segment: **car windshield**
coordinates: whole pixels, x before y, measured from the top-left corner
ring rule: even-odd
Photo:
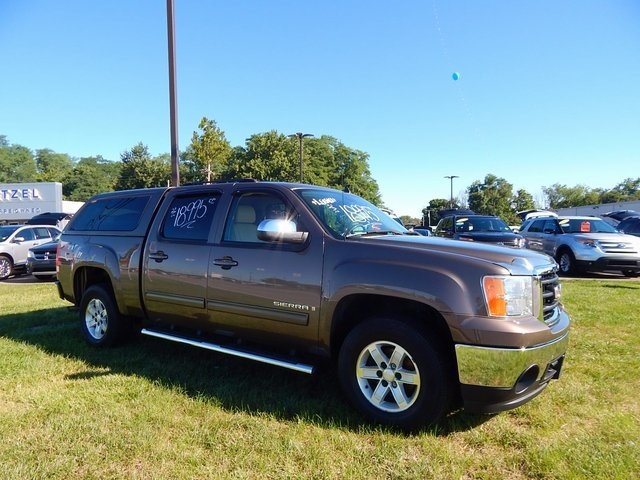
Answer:
[[[409,232],[405,228],[387,214],[367,201],[355,195],[343,192],[317,189],[308,189],[297,192],[319,220],[331,234],[339,238],[346,238],[352,236],[382,234],[404,234]]]
[[[616,229],[601,219],[593,218],[574,219],[564,218],[559,218],[559,224],[563,233],[619,233]]]
[[[470,233],[475,232],[511,232],[510,228],[502,219],[495,217],[458,217],[455,221],[455,231],[461,233],[466,232]]]
[[[8,237],[16,231],[19,227],[20,226],[0,226],[0,242],[2,242],[6,241]]]

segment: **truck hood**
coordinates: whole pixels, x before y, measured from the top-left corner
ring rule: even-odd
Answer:
[[[372,243],[410,250],[431,251],[436,251],[488,261],[506,268],[514,275],[527,275],[536,274],[556,267],[556,263],[553,258],[545,254],[526,249],[521,249],[506,247],[485,243],[471,242],[435,237],[429,237],[409,235],[369,235],[365,236],[351,237],[348,241]]]

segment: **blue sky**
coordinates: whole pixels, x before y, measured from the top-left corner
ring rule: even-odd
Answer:
[[[557,184],[606,188],[640,175],[640,5],[637,0],[498,1],[410,0],[395,2],[373,0],[273,1],[248,0],[231,2],[175,0],[179,145],[184,150],[203,115],[215,120],[233,146],[243,145],[249,135],[274,130],[286,134],[300,132],[334,136],[348,146],[368,152],[371,172],[379,184],[384,204],[402,214],[417,216],[432,198],[448,198],[451,184],[445,176],[454,174],[454,197],[490,172],[509,181],[517,189],[524,188],[542,203],[542,187]],[[99,155],[114,160],[140,141],[147,145],[154,156],[170,151],[166,9],[165,0],[54,1],[50,0],[0,0],[0,132],[9,142],[35,149],[47,148],[76,157]]]

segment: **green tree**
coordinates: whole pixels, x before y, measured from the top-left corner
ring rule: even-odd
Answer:
[[[74,201],[85,201],[92,196],[96,194],[115,190],[115,187],[120,175],[122,163],[106,160],[100,156],[94,157],[85,157],[80,159],[75,165],[72,171],[63,182],[63,194],[66,199]]]
[[[556,183],[550,187],[543,187],[543,192],[546,196],[550,207],[556,209],[582,206],[596,204],[600,202],[600,192],[589,188],[583,185],[578,185],[574,187],[569,187],[565,185],[561,185]]]
[[[440,219],[440,211],[450,208],[450,200],[446,199],[432,199],[426,207],[422,209],[423,218],[422,221],[422,225],[431,226],[437,225]]]
[[[253,178],[257,180],[294,182],[299,180],[298,151],[294,142],[284,135],[273,130],[265,133],[255,134],[246,140],[246,147],[234,149],[223,177],[230,178]]]
[[[515,224],[518,220],[514,209],[515,199],[512,185],[504,179],[491,174],[487,174],[483,182],[477,181],[473,182],[467,191],[469,196],[469,208],[478,214],[495,215],[500,217],[510,224]]]
[[[26,147],[19,145],[9,145],[4,135],[3,138],[3,143],[0,147],[0,182],[7,183],[12,183],[35,182],[37,177],[36,165],[32,151]]]
[[[233,150],[226,139],[223,131],[219,129],[215,121],[203,117],[198,126],[200,132],[193,132],[191,143],[187,149],[186,153],[183,157],[185,165],[182,176],[186,182],[194,182],[206,180],[208,182],[221,176],[228,168],[228,162]]]
[[[600,198],[600,203],[612,203],[626,201],[640,200],[640,178],[633,179],[631,178],[627,178],[610,190],[602,192]]]
[[[310,150],[310,159],[309,164],[311,172],[309,177],[316,180],[315,183],[339,189],[345,189],[364,198],[374,204],[379,206],[382,202],[378,184],[371,174],[368,162],[369,157],[367,153],[347,146],[333,137],[324,135],[309,142]]]
[[[74,165],[68,154],[60,153],[56,153],[49,149],[38,149],[36,153],[35,159],[37,171],[37,180],[41,182],[64,182],[67,177],[72,173]]]
[[[513,206],[516,212],[521,211],[533,209],[535,208],[535,203],[532,195],[524,189],[519,189],[516,193],[513,200]]]
[[[146,145],[139,143],[130,150],[123,152],[121,156],[122,165],[118,180],[115,187],[119,190],[165,186],[170,182],[171,176],[171,163],[167,161],[168,155],[152,158]]]

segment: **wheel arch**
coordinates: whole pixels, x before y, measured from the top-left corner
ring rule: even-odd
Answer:
[[[117,300],[117,298],[114,291],[112,279],[106,270],[100,268],[84,266],[77,269],[74,275],[73,288],[75,300],[78,305],[82,300],[85,291],[92,286],[97,285],[103,285],[112,296],[114,301],[118,307],[118,310],[122,312]]]
[[[418,301],[382,295],[362,294],[353,294],[342,299],[335,309],[332,324],[330,343],[331,358],[336,358],[347,335],[354,327],[366,321],[370,318],[387,316],[407,322],[433,340],[434,342],[451,361],[455,361],[455,351],[451,332],[443,316],[434,308]]]

